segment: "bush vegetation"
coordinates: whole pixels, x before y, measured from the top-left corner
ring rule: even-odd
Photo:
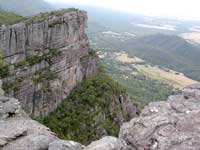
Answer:
[[[68,98],[66,98],[62,105],[59,106],[56,111],[43,118],[37,119],[42,123],[47,126],[53,131],[58,134],[60,138],[68,140],[74,140],[80,142],[84,144],[88,144],[90,142],[99,138],[99,133],[97,133],[99,128],[104,128],[108,134],[113,136],[117,136],[119,131],[119,125],[114,122],[114,118],[115,118],[118,112],[110,112],[110,103],[112,102],[116,95],[124,94],[125,90],[117,83],[112,80],[109,76],[104,73],[103,69],[99,69],[99,71],[97,75],[90,78],[84,81],[77,86],[71,93]],[[98,119],[100,115],[105,115],[105,119]],[[122,111],[120,106],[115,106],[118,107],[118,111]]]
[[[32,18],[26,20],[25,22],[29,24],[34,23],[39,23],[44,21],[45,20],[49,19],[50,17],[57,16],[57,17],[62,16],[66,13],[72,11],[76,11],[79,9],[71,8],[67,8],[69,9],[64,9],[53,11],[41,13],[32,17]],[[52,27],[56,24],[53,24],[48,27]]]
[[[17,23],[24,20],[25,18],[21,16],[15,14],[11,12],[7,12],[3,10],[0,9],[0,26],[3,25],[9,25]]]

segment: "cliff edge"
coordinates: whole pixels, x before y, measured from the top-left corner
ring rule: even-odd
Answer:
[[[200,150],[200,85],[199,83],[188,87],[184,89],[183,94],[169,97],[168,101],[151,103],[147,106],[145,108],[139,117],[133,119],[122,126],[120,131],[119,138],[111,137],[105,137],[98,141],[94,141],[88,146],[84,146],[78,143],[71,141],[66,141],[58,139],[54,133],[44,126],[30,119],[21,109],[18,100],[14,99],[15,98],[0,97],[0,147],[3,150],[39,150],[43,149],[48,150],[164,150],[168,149],[173,150],[181,150],[179,149],[188,150]]]
[[[114,137],[105,137],[99,141],[94,142],[88,146],[84,146],[78,143],[73,141],[69,141],[61,140],[52,132],[46,127],[31,119],[29,117],[21,108],[18,100],[14,98],[10,98],[0,95],[0,149],[3,150],[14,150],[12,149],[19,150],[97,150],[118,148],[126,150],[126,145],[125,141],[118,139]]]
[[[97,66],[98,58],[94,55],[90,49],[89,42],[86,34],[85,33],[85,29],[87,22],[87,12],[76,9],[64,9],[62,10],[39,14],[20,23],[10,26],[0,27],[0,54],[2,54],[3,64],[0,68],[0,77],[3,82],[3,88],[7,96],[19,99],[22,107],[29,115],[40,116],[44,116],[56,109],[69,94],[73,88],[77,85],[77,83],[90,76],[94,75],[97,70]]]
[[[121,128],[120,132],[119,137],[125,140],[133,149],[140,150],[164,150],[168,149],[173,150],[200,150],[200,84],[196,84],[184,88],[182,95],[170,96],[167,101],[159,102],[154,102],[145,107],[140,116],[140,117],[132,119],[130,122],[124,124]]]

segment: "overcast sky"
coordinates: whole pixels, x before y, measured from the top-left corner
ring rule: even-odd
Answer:
[[[184,18],[193,18],[200,19],[200,0],[44,0],[53,3],[75,3],[87,5],[92,6],[97,6],[101,7],[114,9],[122,11],[137,13],[154,16],[170,16]]]

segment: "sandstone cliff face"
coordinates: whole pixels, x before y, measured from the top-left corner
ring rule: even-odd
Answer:
[[[72,9],[71,10],[61,11],[62,15],[52,14],[47,17],[44,15],[36,16],[22,23],[7,27],[0,28],[0,49],[3,54],[4,65],[2,79],[3,77],[3,88],[8,96],[14,97],[20,100],[23,109],[29,114],[38,116],[45,115],[55,110],[60,103],[68,96],[71,91],[77,84],[79,82],[95,73],[97,69],[97,57],[93,56],[89,51],[90,50],[88,39],[85,33],[85,29],[87,18],[86,12],[78,10]],[[43,16],[47,18],[40,20]]]

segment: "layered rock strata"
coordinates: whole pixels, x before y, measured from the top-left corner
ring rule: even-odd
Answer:
[[[85,28],[87,20],[87,16],[86,12],[74,9],[69,9],[40,14],[21,23],[6,27],[0,27],[0,50],[3,55],[4,66],[0,70],[0,75],[3,81],[3,88],[7,96],[14,97],[20,100],[22,107],[28,114],[38,116],[44,116],[55,110],[60,103],[68,96],[71,91],[77,84],[77,83],[94,74],[97,70],[97,57],[90,50],[89,42],[86,34],[85,33]]]

